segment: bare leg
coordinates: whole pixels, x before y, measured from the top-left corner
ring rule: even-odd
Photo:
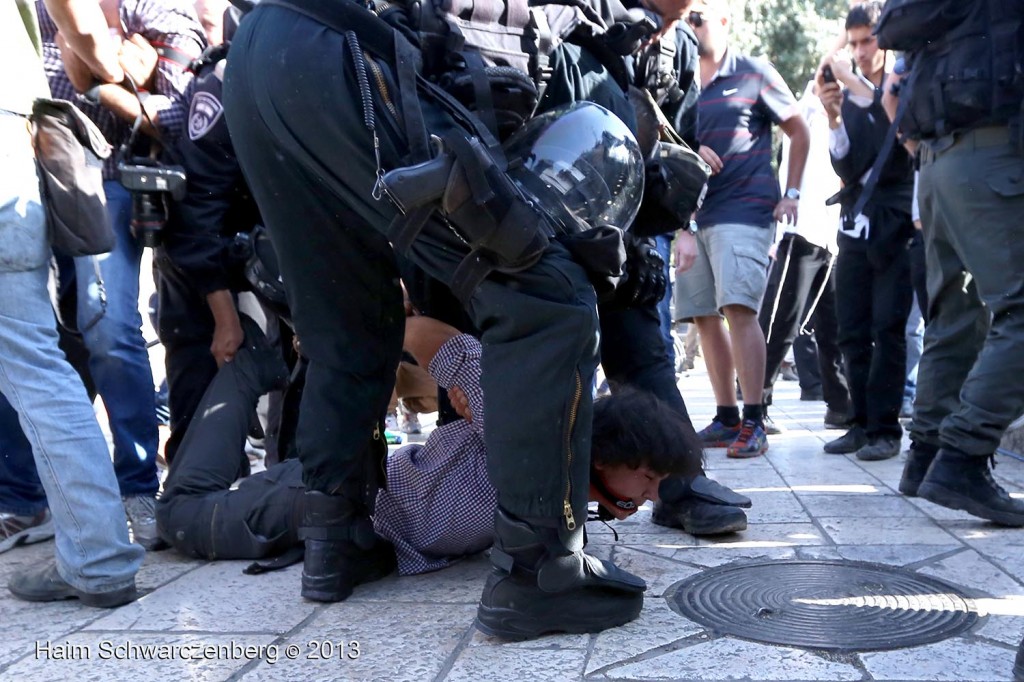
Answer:
[[[737,405],[734,387],[735,373],[731,340],[721,318],[716,316],[694,318],[699,332],[701,346],[717,405],[722,406],[733,406]],[[763,336],[762,338],[762,375],[764,362]],[[746,386],[742,387],[746,396]],[[755,316],[754,321],[755,327],[757,322]],[[760,395],[760,387],[757,394]]]
[[[762,401],[763,386],[766,358],[766,347],[764,335],[759,325],[756,312],[744,306],[732,305],[724,307],[724,312],[729,323],[729,334],[731,338],[732,360],[736,369],[745,405],[759,405]],[[716,387],[716,400],[720,398]]]

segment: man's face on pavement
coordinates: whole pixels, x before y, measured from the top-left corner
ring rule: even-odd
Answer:
[[[601,477],[602,482],[609,492],[623,500],[632,500],[638,507],[647,501],[659,501],[658,493],[660,482],[667,478],[667,474],[660,474],[645,466],[633,469],[623,465],[603,465],[598,462],[594,464],[595,474]]]
[[[723,0],[697,0],[690,4],[689,10],[685,16],[698,40],[698,51],[701,56],[710,56],[727,45],[729,20],[727,3]]]
[[[884,52],[879,49],[876,38],[872,33],[872,29],[867,26],[856,26],[847,30],[848,47],[859,69],[864,76],[869,76],[883,67],[884,63]]]

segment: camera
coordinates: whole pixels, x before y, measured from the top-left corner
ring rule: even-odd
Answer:
[[[826,64],[822,69],[822,78],[825,83],[833,83],[837,82],[837,80],[831,67],[831,66]]]
[[[169,207],[168,199],[182,200],[186,193],[186,174],[181,166],[162,165],[148,158],[132,158],[118,163],[121,184],[132,193],[132,213],[130,225],[132,234],[142,246],[152,248],[160,245],[162,232],[167,223]]]

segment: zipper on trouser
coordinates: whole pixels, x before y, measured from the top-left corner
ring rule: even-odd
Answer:
[[[572,485],[572,464],[573,458],[572,437],[578,412],[579,405],[582,395],[582,384],[578,368],[574,373],[575,389],[570,409],[569,418],[566,430],[566,487],[563,502],[563,515],[565,519],[567,529],[571,531],[576,530],[576,523],[571,505]]]

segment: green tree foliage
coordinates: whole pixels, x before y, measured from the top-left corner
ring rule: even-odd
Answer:
[[[847,0],[731,0],[732,22],[731,43],[746,54],[765,57],[773,64],[797,95],[803,90],[806,83],[812,76],[822,55],[834,44],[840,34],[848,6]]]

